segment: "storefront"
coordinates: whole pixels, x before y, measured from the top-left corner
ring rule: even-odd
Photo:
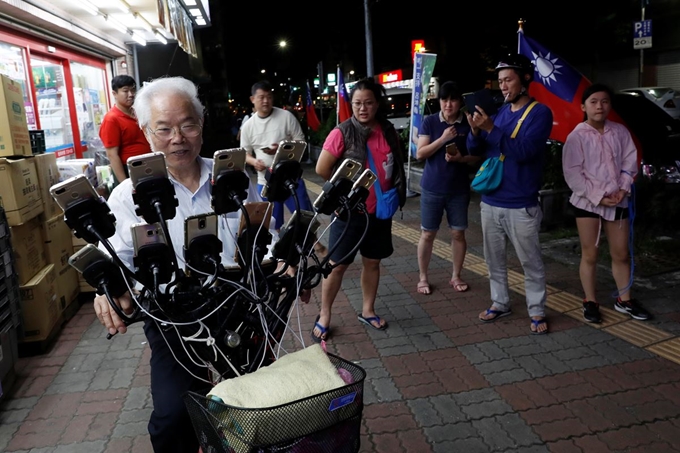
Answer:
[[[49,42],[21,33],[0,29],[0,72],[20,83],[23,91],[29,130],[44,130],[46,152],[53,152],[60,158],[80,157],[87,151],[89,142],[97,139],[102,119],[110,105],[107,86],[111,77],[109,61],[55,46]]]
[[[99,131],[104,116],[112,105],[110,81],[113,76],[127,74],[139,80],[139,67],[136,56],[138,46],[146,46],[147,42],[162,45],[174,40],[182,50],[193,57],[197,56],[193,33],[194,28],[211,26],[207,0],[139,0],[133,3],[122,0],[30,0],[0,0],[0,73],[20,82],[23,92],[29,130],[40,130],[44,132],[46,152],[54,152],[59,159],[80,158],[89,150],[100,146]]]

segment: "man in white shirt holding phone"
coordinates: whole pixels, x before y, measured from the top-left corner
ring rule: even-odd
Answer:
[[[266,184],[266,169],[272,165],[279,143],[283,140],[294,140],[305,141],[305,136],[298,120],[291,112],[274,106],[272,87],[268,81],[259,81],[252,86],[250,99],[253,104],[255,111],[241,129],[240,146],[248,152],[246,163],[254,167],[258,173],[258,188],[259,192]],[[284,203],[292,214],[295,210],[295,205],[292,195],[284,202],[275,202],[273,215],[275,219],[275,227],[278,231],[284,223]],[[300,209],[313,211],[312,204],[307,192],[304,180],[300,177],[296,193],[300,204]]]

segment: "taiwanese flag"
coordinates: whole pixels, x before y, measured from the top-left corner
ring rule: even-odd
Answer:
[[[553,127],[549,138],[564,143],[568,134],[584,119],[584,114],[581,108],[581,98],[584,90],[592,83],[562,59],[545,48],[532,39],[525,37],[523,32],[519,32],[519,45],[520,53],[529,58],[535,66],[534,80],[530,85],[529,89],[530,95],[550,108],[553,114]]]
[[[343,73],[338,65],[337,74],[337,78],[338,82],[337,89],[337,114],[338,122],[342,122],[348,120],[352,115],[350,104],[349,97],[347,93],[344,81]]]
[[[317,132],[321,125],[321,124],[316,114],[313,102],[312,103],[311,92],[308,81],[306,83],[306,115],[307,123],[308,127]]]
[[[521,29],[518,33],[519,41],[519,53],[529,58],[535,67],[534,79],[529,88],[529,94],[537,100],[550,108],[553,114],[553,127],[549,138],[564,143],[569,133],[580,123],[584,121],[584,113],[581,108],[581,100],[584,90],[592,84],[589,80],[564,60],[533,40],[524,36]],[[609,120],[626,125],[622,118],[612,110],[608,116]],[[641,155],[641,146],[639,141],[629,128],[634,142],[638,150],[638,160]]]

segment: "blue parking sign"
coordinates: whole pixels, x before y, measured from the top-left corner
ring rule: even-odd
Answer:
[[[638,21],[634,22],[634,38],[652,37],[652,20],[645,20],[643,21]]]
[[[634,22],[633,35],[634,49],[652,48],[652,20],[645,20],[643,21],[638,21]]]

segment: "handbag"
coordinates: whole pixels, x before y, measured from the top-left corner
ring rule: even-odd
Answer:
[[[376,196],[376,210],[375,214],[378,219],[391,219],[398,209],[399,207],[399,196],[396,186],[385,192],[383,192],[380,186],[380,182],[376,181],[373,185]],[[367,156],[370,168],[376,176],[379,176],[370,151],[367,146]]]
[[[487,194],[496,190],[500,185],[502,181],[503,169],[503,162],[506,157],[502,154],[498,157],[494,157],[486,159],[479,168],[471,184],[471,189],[481,194]]]
[[[506,157],[502,153],[497,157],[490,157],[484,161],[478,170],[471,184],[471,189],[483,195],[488,194],[496,190],[500,185],[502,181],[503,171],[503,162]],[[533,101],[523,113],[511,135],[511,138],[514,139],[519,131],[524,120],[533,107],[539,102]]]

